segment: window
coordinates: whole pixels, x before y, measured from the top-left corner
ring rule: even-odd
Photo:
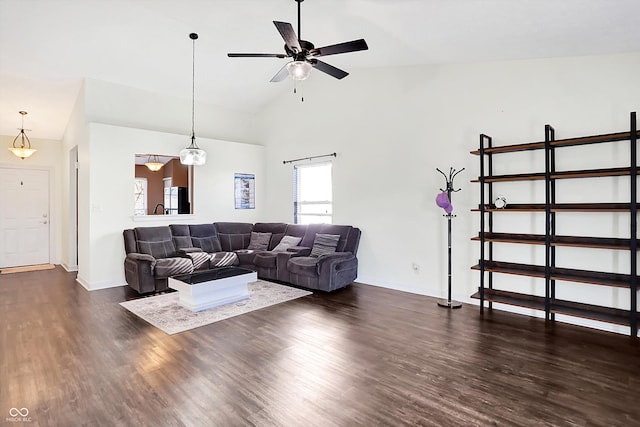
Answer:
[[[147,178],[135,178],[134,196],[135,198],[134,211],[134,215],[147,215]]]
[[[299,165],[294,167],[294,224],[332,223],[332,162],[324,162],[306,165]]]

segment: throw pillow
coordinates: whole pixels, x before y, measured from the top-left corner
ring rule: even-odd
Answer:
[[[314,257],[318,257],[325,254],[334,253],[336,250],[340,237],[340,235],[334,235],[317,233],[315,237],[312,249],[310,256]]]
[[[302,237],[286,236],[284,236],[281,240],[279,244],[273,249],[273,252],[287,252],[287,248],[294,247],[298,245],[302,239]]]
[[[247,249],[252,250],[268,250],[268,248],[272,233],[266,233],[252,232],[250,241],[249,245]]]

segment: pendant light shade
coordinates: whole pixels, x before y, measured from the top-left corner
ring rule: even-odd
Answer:
[[[194,117],[195,103],[195,42],[198,38],[198,34],[192,32],[189,36],[193,43],[192,68],[192,127],[191,144],[180,152],[180,163],[187,165],[204,165],[206,161],[206,152],[197,146],[195,138],[195,121]]]
[[[185,165],[204,165],[206,161],[206,152],[198,147],[196,144],[194,135],[192,135],[192,141],[190,145],[184,149],[180,151],[180,162]]]
[[[19,111],[19,113],[22,117],[22,125],[20,129],[20,132],[13,141],[12,147],[8,148],[13,154],[22,159],[28,158],[38,150],[31,148],[31,144],[29,139],[26,134],[24,128],[24,116],[28,113],[25,111]],[[18,146],[17,143],[20,137],[20,142]]]
[[[148,160],[145,164],[146,167],[151,171],[155,172],[160,170],[164,165],[159,159],[158,155],[151,155],[153,156],[149,156]]]

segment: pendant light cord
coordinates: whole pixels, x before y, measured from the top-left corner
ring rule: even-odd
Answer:
[[[197,33],[191,33],[189,37],[193,40],[192,59],[192,141],[191,145],[195,145],[195,86],[195,42],[198,37]]]

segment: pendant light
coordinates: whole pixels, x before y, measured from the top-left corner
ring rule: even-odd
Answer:
[[[164,165],[159,159],[158,155],[149,155],[148,160],[145,164],[146,167],[151,171],[155,172],[160,170]]]
[[[193,41],[192,68],[192,127],[191,144],[180,152],[180,163],[187,165],[203,165],[206,161],[206,152],[198,147],[195,140],[194,112],[195,102],[195,42],[198,38],[198,34],[192,32],[189,36]]]
[[[22,117],[22,125],[20,129],[20,132],[13,141],[12,147],[8,149],[14,154],[22,159],[29,157],[38,150],[31,148],[31,144],[29,139],[25,133],[24,126],[24,116],[28,113],[25,111],[19,111],[19,113]],[[15,145],[19,137],[21,141],[19,146]]]

